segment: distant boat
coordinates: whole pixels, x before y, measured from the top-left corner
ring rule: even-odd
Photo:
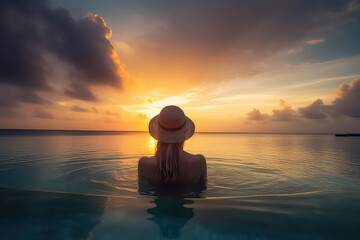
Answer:
[[[335,134],[336,137],[355,137],[353,136],[358,137],[360,136],[360,133],[354,133],[352,134],[348,133],[346,134]]]

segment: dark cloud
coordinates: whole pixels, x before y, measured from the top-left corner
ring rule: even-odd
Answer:
[[[284,100],[282,98],[280,101],[280,109],[274,109],[272,112],[271,119],[274,121],[290,121],[296,116],[296,112],[291,108],[291,106],[286,105]]]
[[[20,102],[26,103],[39,104],[49,103],[49,102],[40,97],[37,93],[34,92],[29,89],[22,89],[11,87],[11,88],[7,86],[3,86],[0,90],[0,106],[17,107],[18,107]]]
[[[70,90],[69,88],[67,88],[63,91],[66,95],[71,97],[74,98],[87,101],[98,101],[98,98],[93,94],[88,86],[82,83],[78,82],[72,82]]]
[[[92,94],[88,86],[93,84],[106,85],[117,88],[121,87],[121,79],[122,70],[114,48],[110,42],[111,30],[100,16],[94,14],[90,14],[76,21],[65,8],[50,9],[46,0],[1,0],[0,6],[0,83],[34,91],[40,91],[51,90],[51,66],[45,58],[45,54],[52,54],[66,62],[72,68],[69,76],[73,82],[80,82],[71,84],[72,89],[67,89],[66,94],[72,97],[85,100],[93,101],[97,98]],[[41,103],[41,99],[28,91],[23,97],[24,101],[36,103]]]
[[[327,107],[324,105],[322,100],[321,99],[317,99],[316,101],[308,106],[307,107],[299,108],[299,112],[302,117],[309,119],[323,119],[327,117],[326,111]]]
[[[272,111],[272,115],[262,114],[259,110],[255,109],[247,113],[248,119],[251,120],[265,120],[269,119],[275,121],[290,121],[299,115],[304,118],[309,119],[324,119],[328,117],[328,116],[335,117],[345,116],[353,118],[360,118],[360,79],[355,79],[350,82],[350,84],[342,83],[338,89],[338,95],[339,97],[334,100],[331,105],[325,105],[321,99],[318,99],[311,104],[305,107],[301,107],[298,109],[298,113],[289,106],[285,104],[284,100],[280,100],[280,109],[275,109]]]
[[[355,79],[349,84],[343,83],[338,89],[338,93],[339,97],[335,99],[332,103],[331,107],[332,113],[334,113],[337,115],[343,115],[355,118],[360,118],[360,79]]]
[[[0,102],[0,117],[8,117],[10,118],[15,117],[13,118],[23,117],[22,115],[11,106],[12,107],[8,107],[1,105],[1,99]]]
[[[71,108],[71,111],[80,112],[89,112],[90,110],[77,105],[73,105]]]
[[[42,90],[47,90],[51,89],[47,78],[48,68],[43,56],[43,48],[41,35],[37,21],[40,8],[45,5],[44,1],[1,0],[0,3],[0,58],[0,82],[27,88]]]
[[[17,107],[20,105],[16,102],[12,100],[14,99],[10,99],[3,95],[0,95],[0,107]]]
[[[299,112],[303,117],[311,119],[323,119],[329,116],[334,117],[346,116],[354,118],[360,118],[360,79],[353,79],[350,84],[342,83],[337,91],[339,97],[334,100],[331,105],[324,105],[321,99],[315,100],[315,102],[304,108],[299,108]]]
[[[120,67],[115,49],[109,40],[112,32],[110,28],[106,26],[104,19],[96,14],[89,13],[86,17],[82,18],[77,21],[72,18],[67,10],[63,9],[57,9],[48,13],[45,19],[48,23],[47,28],[43,31],[47,37],[45,39],[47,48],[63,59],[67,62],[73,65],[76,77],[87,83],[94,84],[108,85],[116,88],[120,87],[121,76],[120,75]]]
[[[248,119],[251,120],[259,120],[257,121],[263,120],[269,117],[269,115],[267,114],[262,114],[260,111],[260,110],[253,108],[253,110],[252,111],[247,113]]]
[[[19,101],[27,103],[39,104],[48,103],[44,99],[38,96],[39,95],[31,91],[25,90],[24,90],[17,94],[16,99]]]
[[[40,108],[35,111],[33,116],[39,118],[49,119],[53,119],[55,118],[53,114],[50,112],[44,110]]]
[[[280,121],[284,122],[293,120],[297,115],[296,111],[294,111],[291,107],[291,106],[286,105],[284,100],[280,99],[279,109],[275,109],[273,110],[271,115],[267,114],[262,114],[259,109],[254,109],[251,111],[247,113],[247,118],[250,120],[259,120],[257,121],[263,120]]]

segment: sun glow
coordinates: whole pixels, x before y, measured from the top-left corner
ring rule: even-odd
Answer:
[[[125,110],[130,112],[134,112],[142,115],[143,117],[144,115],[149,119],[150,119],[160,113],[161,109],[169,105],[178,105],[185,104],[189,102],[189,100],[187,97],[179,96],[173,96],[175,97],[170,97],[155,101],[151,98],[147,98],[145,103],[143,104],[127,105],[117,105],[121,107]]]
[[[179,105],[187,103],[188,101],[187,99],[183,97],[176,96],[174,97],[170,97],[157,101],[153,101],[152,99],[148,99],[148,104],[147,104],[143,107],[147,107],[147,109],[145,109],[144,108],[143,113],[147,115],[148,118],[151,118],[158,114],[159,114],[160,110],[166,106],[171,105]]]

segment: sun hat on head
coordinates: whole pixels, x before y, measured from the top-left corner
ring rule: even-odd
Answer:
[[[179,143],[191,138],[195,131],[195,126],[192,120],[185,115],[182,109],[177,106],[170,105],[163,108],[160,113],[151,119],[149,123],[149,132],[152,137],[161,142],[170,143]]]

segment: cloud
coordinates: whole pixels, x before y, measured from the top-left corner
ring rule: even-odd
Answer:
[[[3,0],[0,4],[0,13],[1,17],[0,24],[0,66],[0,82],[25,88],[40,90],[50,90],[51,88],[47,76],[49,69],[44,58],[42,50],[43,50],[41,34],[39,31],[36,18],[40,9],[45,3],[42,1],[20,1]]]
[[[10,99],[3,95],[0,95],[0,107],[18,107],[19,105],[19,104],[11,99]]]
[[[194,79],[206,81],[222,81],[230,78],[252,76],[264,71],[263,63],[270,57],[278,53],[300,49],[307,40],[309,44],[320,43],[327,34],[344,25],[349,25],[358,21],[359,15],[354,11],[346,11],[348,1],[328,1],[324,0],[306,1],[299,0],[289,1],[285,0],[275,1],[262,0],[256,1],[224,1],[210,0],[205,2],[199,1],[183,0],[185,1],[159,1],[155,8],[153,3],[144,12],[144,18],[149,19],[149,27],[146,35],[138,38],[124,39],[132,42],[132,46],[141,54],[141,61],[135,61],[139,69],[144,69],[149,76],[154,68],[161,68],[166,63],[166,69],[160,74],[171,74],[175,71],[188,73],[191,68],[191,73],[196,72],[190,78],[190,82]],[[172,56],[178,56],[175,60]],[[150,25],[153,20],[154,26]],[[193,65],[197,66],[195,71]],[[182,74],[184,80],[186,75]]]
[[[309,119],[323,119],[327,117],[336,117],[345,116],[353,118],[360,118],[360,79],[353,79],[350,84],[342,83],[337,91],[338,97],[329,105],[324,105],[321,99],[316,100],[315,102],[304,108],[299,108],[299,111],[302,116]]]
[[[271,119],[274,121],[291,121],[296,114],[296,113],[291,107],[291,106],[286,105],[284,100],[282,99],[280,99],[280,108],[278,109],[274,109],[272,112]]]
[[[358,0],[351,0],[347,6],[347,11],[355,11],[360,10],[360,1]]]
[[[23,90],[25,91],[20,92],[16,97],[18,100],[19,101],[27,103],[40,104],[46,103],[48,101],[46,101],[40,97],[35,93],[31,91]]]
[[[25,102],[41,103],[43,100],[36,96],[36,91],[49,91],[53,89],[51,79],[53,67],[46,58],[47,55],[53,55],[62,60],[69,66],[69,77],[72,82],[70,88],[65,90],[65,94],[74,98],[95,102],[96,98],[89,88],[90,85],[105,85],[120,89],[125,69],[121,66],[115,49],[110,41],[111,30],[101,16],[89,13],[85,17],[75,20],[65,8],[50,8],[47,0],[35,0],[31,1],[23,0],[1,0],[0,5],[0,84],[14,86],[20,89],[28,89],[23,98]]]
[[[253,110],[247,113],[247,118],[250,120],[256,120],[258,121],[263,120],[280,121],[282,122],[294,120],[292,119],[297,116],[297,113],[291,107],[291,106],[286,105],[284,100],[280,98],[279,109],[276,109],[272,110],[272,114],[271,115],[267,114],[262,114],[259,110],[254,108]]]
[[[24,103],[39,104],[49,103],[49,102],[40,97],[37,93],[34,92],[29,89],[21,89],[7,86],[3,86],[0,90],[0,106],[17,107],[18,107],[20,102]]]
[[[115,116],[119,116],[119,113],[115,112],[112,112],[107,110],[105,113],[108,115]]]
[[[73,105],[70,110],[72,111],[79,112],[89,112],[90,110],[77,105]]]
[[[318,44],[325,41],[323,40],[325,39],[314,39],[312,40],[306,41],[306,43],[310,45],[314,45]]]
[[[323,119],[327,117],[326,110],[327,107],[326,107],[321,99],[317,99],[316,101],[306,107],[300,108],[299,107],[299,112],[302,117],[309,119]]]
[[[300,107],[297,112],[290,107],[286,105],[284,100],[280,99],[280,109],[274,109],[271,114],[273,115],[261,114],[260,110],[254,109],[246,114],[249,120],[265,120],[269,119],[275,121],[290,121],[299,116],[308,119],[316,119],[314,120],[324,119],[328,117],[336,117],[345,116],[353,118],[360,118],[360,79],[353,79],[350,84],[342,83],[338,89],[337,93],[339,97],[334,100],[331,105],[325,105],[321,99],[317,99],[311,104],[305,107]]]
[[[44,110],[40,108],[35,111],[33,116],[39,118],[49,119],[53,119],[55,118],[53,114],[50,112]]]
[[[78,99],[88,101],[94,101],[92,102],[98,101],[98,99],[91,91],[88,86],[82,83],[78,82],[72,82],[70,90],[69,88],[66,88],[64,91],[65,95]]]
[[[148,116],[146,114],[140,113],[139,112],[138,117],[140,117],[142,119],[148,119]]]
[[[51,90],[47,74],[49,70],[42,52],[43,48],[41,38],[36,19],[40,8],[44,5],[44,1],[20,1],[2,0],[0,3],[0,53],[0,82],[21,87],[40,90]]]
[[[350,84],[342,83],[338,89],[338,93],[339,97],[335,99],[332,103],[331,108],[333,114],[338,115],[343,115],[355,118],[360,118],[360,79],[353,79]]]
[[[19,112],[15,110],[11,107],[4,107],[4,105],[1,105],[1,98],[0,101],[0,116],[3,117],[8,117],[10,118],[15,117],[13,118],[23,117],[22,115],[18,113]]]
[[[112,33],[111,28],[108,27],[102,17],[96,14],[87,13],[86,17],[82,18],[77,21],[73,19],[65,9],[57,9],[49,12],[53,14],[47,15],[45,19],[48,23],[44,31],[46,36],[46,47],[48,49],[67,62],[73,65],[76,77],[82,81],[91,84],[109,85],[118,89],[121,85],[121,77],[122,71],[116,51],[116,50],[109,40]]]
[[[260,110],[253,108],[253,110],[252,111],[247,113],[248,119],[251,120],[263,120],[269,117],[269,115],[267,114],[261,114]]]

